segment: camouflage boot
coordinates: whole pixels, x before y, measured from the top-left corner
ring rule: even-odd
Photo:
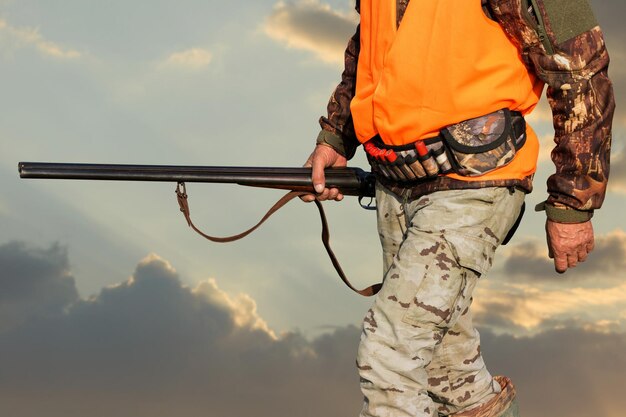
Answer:
[[[515,389],[510,379],[506,377],[498,376],[494,378],[501,386],[502,390],[500,394],[499,394],[488,402],[476,408],[464,412],[452,414],[448,417],[520,417],[519,409],[516,397]]]

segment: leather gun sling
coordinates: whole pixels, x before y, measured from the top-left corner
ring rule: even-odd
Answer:
[[[261,226],[265,221],[294,198],[309,194],[305,192],[291,191],[286,194],[282,197],[270,208],[256,225],[236,235],[224,237],[209,236],[196,227],[191,219],[186,188],[184,183],[179,183],[176,189],[177,200],[181,211],[190,227],[201,236],[213,242],[220,243],[226,243],[235,241],[244,238]],[[382,283],[375,284],[361,290],[354,287],[347,278],[339,262],[330,245],[330,233],[327,219],[321,201],[314,200],[316,206],[319,212],[322,225],[322,232],[321,236],[323,244],[336,271],[343,282],[352,290],[360,295],[369,297],[375,295],[381,289]]]

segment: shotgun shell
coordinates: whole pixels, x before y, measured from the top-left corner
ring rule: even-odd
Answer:
[[[398,155],[392,150],[390,149],[385,151],[383,155],[388,164],[387,166],[391,172],[395,173],[397,181],[402,181],[407,179],[405,175],[399,166],[398,161]]]
[[[439,168],[436,161],[432,156],[428,150],[425,144],[421,140],[416,142],[415,146],[418,153],[420,157],[419,159],[426,172],[428,176],[436,176],[439,172]]]
[[[398,157],[398,165],[400,169],[401,169],[403,173],[409,180],[413,180],[417,179],[417,175],[412,171],[408,164],[409,156],[408,152],[404,151],[400,151]]]
[[[398,177],[388,164],[388,162],[385,156],[386,151],[382,149],[375,147],[375,155],[376,159],[380,162],[379,167],[384,176],[393,180],[397,181]]]
[[[389,150],[384,151],[383,155],[386,160],[390,163],[392,164],[395,163],[398,157],[398,156],[393,150],[389,149]]]
[[[426,146],[422,140],[415,142],[415,147],[419,156],[422,157],[426,157],[428,154],[428,150]]]
[[[426,176],[426,172],[421,164],[418,159],[419,158],[417,153],[414,149],[409,151],[402,151],[405,155],[404,158],[407,165],[416,176],[418,179]]]
[[[451,171],[452,167],[450,163],[446,154],[444,146],[441,142],[438,142],[428,147],[434,155],[442,173],[446,173]]]
[[[407,165],[416,176],[417,178],[421,178],[426,177],[426,173],[422,165],[418,159],[418,155],[416,151],[410,150],[412,151],[406,151],[405,161]]]

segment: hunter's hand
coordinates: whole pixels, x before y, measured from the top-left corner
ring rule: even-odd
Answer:
[[[347,159],[341,155],[329,146],[323,145],[317,145],[312,153],[304,165],[304,167],[312,167],[312,179],[317,195],[312,194],[306,195],[300,198],[306,202],[311,202],[316,199],[320,201],[331,200],[341,201],[344,198],[337,188],[326,188],[325,181],[324,169],[328,167],[343,167],[347,166]]]
[[[594,233],[591,221],[570,224],[566,223],[560,223],[548,220],[546,222],[546,230],[549,253],[549,257],[554,259],[555,268],[557,272],[563,273],[569,268],[573,268],[580,262],[585,262],[589,253],[594,249]]]

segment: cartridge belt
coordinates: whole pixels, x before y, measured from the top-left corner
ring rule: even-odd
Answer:
[[[431,179],[439,175],[454,173],[465,176],[479,176],[508,164],[523,145],[526,138],[526,124],[521,113],[502,109],[487,115],[461,122],[443,129],[437,136],[413,142],[405,145],[395,146],[385,144],[380,136],[376,136],[363,145],[373,172],[395,182],[402,183],[410,183]]]
[[[402,182],[415,181],[434,177],[440,174],[452,172],[452,167],[444,146],[443,139],[440,135],[436,137],[418,141],[403,146],[392,146],[384,144],[378,135],[364,145],[370,165],[375,173],[394,181]]]

